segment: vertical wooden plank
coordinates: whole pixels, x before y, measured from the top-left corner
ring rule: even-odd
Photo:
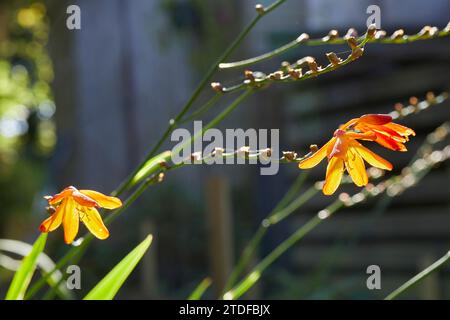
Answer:
[[[419,299],[430,300],[435,300],[440,299],[439,275],[439,271],[429,274],[429,276],[422,280],[422,282],[420,285],[419,295]],[[419,270],[423,270],[428,267],[435,262],[438,258],[431,254],[425,254],[419,262]]]
[[[150,219],[146,219],[141,225],[141,238],[145,238],[148,234],[152,234],[153,236],[152,244],[149,250],[142,259],[141,266],[141,291],[143,295],[141,298],[148,299],[154,299],[158,298],[159,292],[158,272],[157,261],[157,254],[158,238],[156,233],[156,229],[153,223]]]
[[[206,183],[207,213],[208,225],[209,245],[211,272],[215,296],[219,297],[226,284],[227,278],[231,272],[232,260],[232,219],[230,205],[231,201],[228,181],[223,177],[216,176],[208,179]]]

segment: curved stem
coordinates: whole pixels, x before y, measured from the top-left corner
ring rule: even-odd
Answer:
[[[325,209],[328,213],[326,217],[317,214],[288,238],[279,245],[256,266],[242,281],[231,290],[224,294],[223,298],[227,300],[232,299],[236,299],[240,297],[252,287],[259,279],[262,273],[275,261],[284,253],[296,243],[303,238],[326,218],[330,216],[344,205],[342,201],[337,200]]]
[[[394,299],[405,291],[409,289],[428,276],[437,270],[450,260],[450,251],[449,251],[442,257],[431,265],[415,276],[406,282],[401,286],[395,290],[384,299],[386,300],[390,300]]]
[[[310,199],[318,192],[318,188],[312,187],[298,197],[289,205],[285,207],[281,206],[276,206],[280,208],[274,209],[272,213],[265,219],[263,221],[256,232],[245,247],[241,256],[237,264],[233,270],[229,278],[225,287],[225,291],[229,290],[235,283],[238,278],[243,272],[250,262],[252,257],[265,234],[266,234],[270,226],[274,225],[286,218],[289,215],[299,208]]]
[[[122,193],[128,188],[133,177],[148,160],[155,156],[159,149],[173,130],[178,126],[180,121],[191,108],[198,97],[217,70],[220,63],[226,60],[234,51],[262,17],[270,12],[286,1],[287,0],[277,0],[255,16],[252,20],[223,53],[209,69],[196,88],[191,96],[178,115],[173,120],[162,136],[156,144],[144,158],[144,159],[130,175],[121,184],[112,194],[118,195]]]
[[[224,63],[219,64],[219,68],[226,69],[246,67],[255,64],[271,59],[284,53],[301,45],[311,46],[328,45],[345,44],[347,40],[343,37],[339,37],[334,39],[330,39],[326,37],[306,40],[307,39],[300,37],[280,47],[266,53],[250,58],[239,61]],[[434,39],[432,38],[448,36],[449,32],[444,29],[438,32],[433,36],[425,36],[420,34],[420,33],[412,35],[406,35],[400,38],[371,38],[368,42],[372,43],[395,44],[403,44],[423,40]],[[362,41],[365,37],[359,37],[357,41]]]

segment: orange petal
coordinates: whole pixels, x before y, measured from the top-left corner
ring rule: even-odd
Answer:
[[[392,121],[392,117],[386,114],[368,114],[360,117],[359,122],[363,122],[368,124],[377,125],[383,125],[388,123]]]
[[[416,134],[414,130],[405,126],[395,123],[391,123],[384,125],[397,132],[401,135],[406,137],[410,135],[415,136]]]
[[[407,149],[404,144],[401,143],[388,136],[378,132],[376,132],[377,139],[375,141],[384,147],[395,151],[399,151],[403,152],[407,151]]]
[[[95,200],[77,190],[72,193],[72,196],[77,203],[83,206],[90,207],[100,206],[99,205]]]
[[[81,220],[86,226],[91,233],[96,237],[102,240],[109,237],[109,232],[104,224],[100,215],[96,208],[90,207],[82,207],[83,212],[80,216]]]
[[[62,223],[63,213],[61,209],[62,205],[62,203],[51,216],[42,222],[39,228],[41,232],[45,232],[44,233],[53,231],[58,228],[61,224]]]
[[[371,165],[378,168],[386,170],[392,170],[393,167],[391,163],[378,155],[374,153],[362,145],[356,142],[355,141],[352,145],[352,146],[363,159]]]
[[[350,138],[356,139],[373,141],[376,140],[377,136],[376,135],[373,131],[369,131],[361,133],[353,132],[346,132],[346,136]]]
[[[79,214],[76,208],[76,202],[70,197],[65,199],[61,205],[61,206],[65,206],[61,209],[64,215],[63,217],[64,237],[65,242],[68,244],[72,243],[76,236],[78,232],[79,226]]]
[[[347,158],[345,162],[345,166],[354,183],[359,187],[367,185],[368,179],[363,159],[361,157],[353,147],[350,147],[347,154]]]
[[[323,187],[323,193],[326,195],[332,195],[336,190],[340,184],[343,175],[344,167],[344,162],[341,158],[333,157],[329,162],[327,168],[325,183]]]
[[[298,167],[301,169],[309,169],[316,166],[318,164],[327,156],[328,150],[334,143],[336,139],[334,137],[331,139],[323,146],[316,152],[311,156],[299,162]]]
[[[56,204],[72,194],[74,190],[77,190],[72,186],[70,186],[66,188],[61,192],[51,197],[48,201],[49,204],[52,205]]]
[[[81,193],[96,201],[100,207],[102,207],[108,209],[115,209],[122,206],[122,203],[120,199],[115,197],[107,196],[99,192],[91,190],[80,190]]]

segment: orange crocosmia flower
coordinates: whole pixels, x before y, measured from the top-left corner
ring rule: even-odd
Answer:
[[[326,174],[325,183],[322,190],[325,195],[332,195],[336,190],[340,184],[344,172],[346,169],[353,181],[358,186],[365,186],[368,182],[368,178],[365,167],[364,160],[371,165],[378,168],[388,170],[392,170],[393,167],[391,163],[371,151],[358,142],[356,139],[374,141],[378,138],[375,133],[371,132],[360,133],[339,129],[335,131],[333,138],[329,140],[326,144],[311,156],[299,162],[299,169],[308,169],[314,167],[318,164],[326,157],[328,158],[328,164]]]
[[[367,114],[369,115],[364,115],[359,118],[352,119],[339,128],[343,130],[353,129],[363,133],[366,132],[373,132],[376,136],[376,142],[382,146],[392,150],[403,152],[407,150],[404,143],[409,141],[409,135],[415,136],[414,130],[396,123],[392,123],[392,116],[381,114]]]
[[[99,239],[107,239],[110,233],[104,224],[100,215],[96,208],[114,209],[122,206],[121,200],[115,197],[107,196],[99,192],[91,190],[77,190],[74,186],[69,186],[59,193],[53,196],[47,197],[49,205],[56,208],[55,212],[40,225],[40,232],[50,232],[58,228],[62,222],[64,229],[64,239],[67,244],[72,243],[78,232],[80,219],[84,223],[90,232]]]

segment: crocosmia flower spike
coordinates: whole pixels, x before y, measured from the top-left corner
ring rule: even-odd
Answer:
[[[358,186],[365,186],[368,182],[368,177],[366,172],[364,160],[371,165],[378,168],[391,171],[393,167],[391,163],[363,146],[358,140],[363,140],[374,141],[387,148],[398,151],[406,151],[404,143],[408,141],[410,135],[415,135],[414,131],[411,129],[392,122],[392,118],[388,115],[380,115],[370,114],[351,120],[336,130],[332,138],[321,148],[311,156],[300,161],[299,166],[300,169],[307,169],[317,166],[326,156],[328,160],[325,182],[322,192],[326,195],[332,195],[337,189],[341,182],[344,171],[348,172],[353,182]]]

